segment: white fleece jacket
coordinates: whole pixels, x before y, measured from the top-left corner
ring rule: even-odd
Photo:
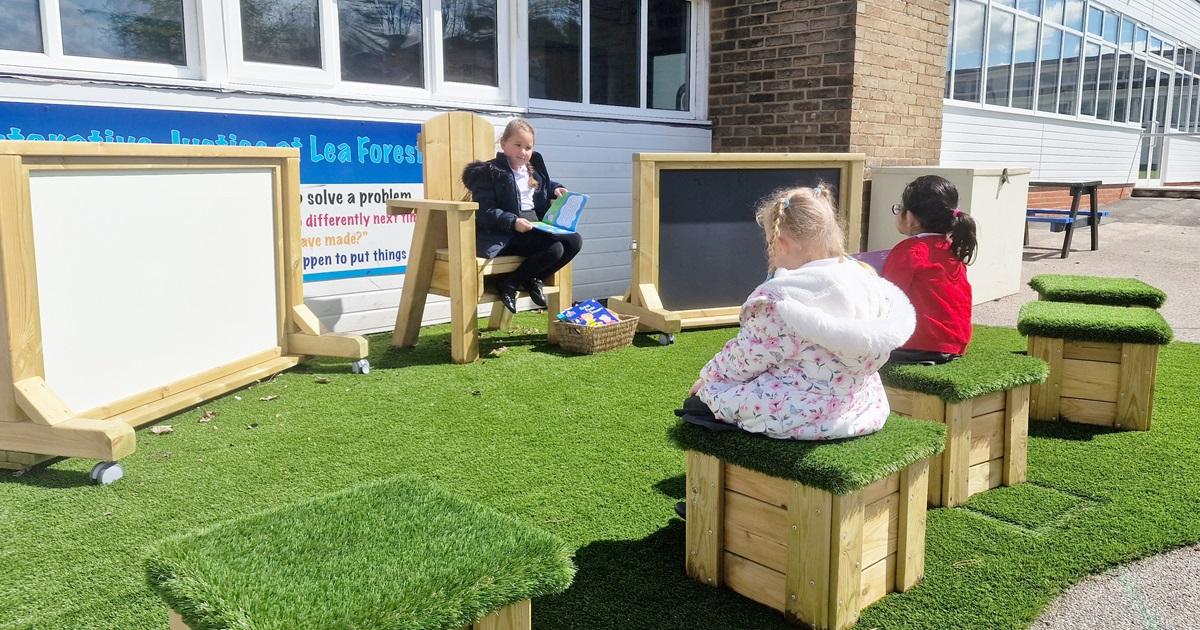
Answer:
[[[780,270],[752,293],[740,311],[741,331],[701,370],[702,385],[697,395],[711,408],[717,418],[737,424],[745,430],[784,439],[825,440],[867,434],[881,429],[890,411],[878,373],[891,351],[907,341],[915,326],[915,313],[904,293],[864,265],[850,259],[831,258],[812,262],[794,270]]]

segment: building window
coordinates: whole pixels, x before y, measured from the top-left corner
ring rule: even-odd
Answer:
[[[1085,47],[1083,67],[1083,80],[1081,88],[1080,115],[1095,116],[1096,112],[1100,63],[1100,46],[1089,42]]]
[[[197,74],[195,0],[148,0],[117,2],[105,0],[2,0],[0,4],[0,63],[17,66],[173,77],[191,77]]]
[[[1036,63],[1038,47],[1038,24],[1036,20],[1018,16],[1016,23],[1015,36],[1014,72],[1012,92],[1012,107],[1030,110],[1034,109],[1034,90],[1036,75]]]
[[[1101,47],[1101,53],[1098,77],[1098,89],[1096,117],[1103,120],[1112,120],[1112,106],[1114,98],[1115,88],[1116,50],[1109,47]]]
[[[1005,12],[994,11],[990,20],[988,46],[988,66],[984,101],[989,104],[1009,106],[1010,81],[1012,74],[1014,23],[1016,16]]]
[[[1078,86],[1080,66],[1081,38],[1077,35],[1069,33],[1063,33],[1062,63],[1060,83],[1059,106],[1058,113],[1072,116],[1076,114],[1076,107],[1078,103]]]
[[[375,0],[339,0],[339,26],[342,80],[419,88],[424,87],[424,57],[423,8],[420,0],[409,0],[398,2],[379,2]]]
[[[240,5],[243,59],[247,61],[318,68],[322,68],[321,41],[321,30],[318,0],[241,0]]]
[[[1049,27],[1044,27],[1042,38],[1039,85],[1038,111],[1053,113],[1057,111],[1057,102],[1062,41],[1062,31]]]
[[[980,98],[980,78],[982,63],[984,41],[985,5],[969,0],[960,0],[957,5],[953,59],[953,82],[952,99],[977,102]]]
[[[443,75],[445,81],[498,87],[498,30],[499,18],[496,0],[441,0],[442,23]]]
[[[529,0],[529,97],[543,102],[545,107],[559,108],[568,103],[591,109],[604,110],[611,107],[688,112],[691,108],[692,54],[694,22],[691,1],[683,0]]]

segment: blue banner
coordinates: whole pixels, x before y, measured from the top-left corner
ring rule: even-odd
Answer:
[[[6,102],[0,101],[0,139],[66,141],[295,147],[301,154],[301,184],[385,184],[421,183],[422,179],[421,155],[416,145],[420,124],[333,119],[90,106]]]

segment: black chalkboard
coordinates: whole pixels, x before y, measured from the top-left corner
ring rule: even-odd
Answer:
[[[660,171],[659,193],[659,295],[665,309],[672,311],[740,306],[752,290],[765,280],[767,271],[765,247],[761,231],[755,221],[755,210],[759,201],[777,189],[827,184],[837,193],[840,183],[840,172],[837,168],[748,169],[664,169]]]

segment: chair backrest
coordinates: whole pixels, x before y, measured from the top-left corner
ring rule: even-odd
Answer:
[[[419,139],[423,160],[424,194],[426,199],[457,201],[470,201],[470,193],[463,184],[461,178],[464,167],[473,160],[491,160],[496,154],[496,136],[495,127],[483,117],[467,112],[451,112],[433,117],[424,123]]]

